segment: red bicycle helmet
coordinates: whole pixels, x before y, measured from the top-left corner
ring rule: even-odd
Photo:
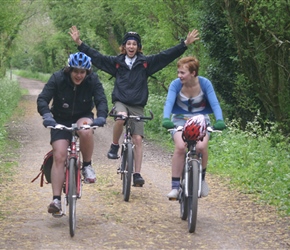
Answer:
[[[184,126],[182,134],[182,137],[185,142],[196,141],[202,140],[206,134],[206,128],[207,128],[205,120],[204,115],[197,115],[187,120],[187,121]]]

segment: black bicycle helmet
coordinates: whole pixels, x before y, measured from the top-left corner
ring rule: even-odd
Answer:
[[[74,54],[70,54],[69,58],[68,59],[68,66],[74,68],[90,70],[91,68],[91,58],[85,54],[81,52],[78,52]]]
[[[128,32],[124,35],[122,45],[125,45],[128,39],[129,40],[136,40],[139,48],[141,49],[142,48],[141,39],[141,38],[137,32],[133,32],[131,31],[129,32]]]

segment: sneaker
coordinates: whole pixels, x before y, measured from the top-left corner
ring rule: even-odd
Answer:
[[[167,194],[167,196],[169,199],[170,200],[177,200],[179,195],[179,190],[177,189],[173,189],[170,191],[171,192]]]
[[[89,165],[85,167],[83,167],[82,172],[82,174],[84,178],[84,182],[87,183],[95,183],[96,181],[96,176],[95,172],[92,167],[93,166]]]
[[[111,144],[111,146],[109,152],[107,153],[107,157],[110,159],[118,159],[119,157],[118,155],[119,145],[117,145]]]
[[[204,179],[201,184],[201,197],[205,197],[208,196],[209,192],[210,189],[209,189],[208,185]]]
[[[140,186],[142,187],[145,182],[141,175],[139,173],[135,173],[134,175],[133,173],[133,186]]]
[[[61,201],[57,199],[55,199],[49,204],[48,209],[48,213],[57,213],[61,211]]]

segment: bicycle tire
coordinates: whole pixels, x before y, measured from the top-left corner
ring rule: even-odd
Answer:
[[[130,197],[131,183],[133,168],[134,159],[133,150],[133,145],[132,143],[128,143],[125,152],[126,156],[125,169],[123,183],[124,197],[124,201],[128,202]]]
[[[121,157],[121,163],[120,170],[121,174],[122,186],[122,194],[124,194],[125,190],[125,176],[124,172],[126,168],[127,156],[126,150],[125,150],[124,146],[122,146]]]
[[[188,202],[188,229],[190,233],[191,233],[195,232],[197,219],[198,201],[199,178],[199,165],[197,161],[191,161],[187,164],[189,164],[189,183],[188,187],[189,191]]]
[[[186,220],[188,215],[188,197],[185,196],[185,181],[184,177],[185,173],[184,171],[186,170],[183,170],[183,172],[180,184],[181,186],[181,191],[179,195],[180,211],[180,217],[182,220]]]
[[[71,158],[69,161],[69,190],[68,194],[69,212],[69,223],[70,233],[71,237],[73,237],[75,233],[76,225],[76,201],[77,197],[76,176],[76,160],[75,158]]]

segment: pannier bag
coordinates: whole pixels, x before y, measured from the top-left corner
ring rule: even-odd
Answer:
[[[51,183],[51,170],[53,162],[53,152],[51,149],[44,157],[44,159],[42,164],[40,168],[40,173],[30,182],[34,182],[39,176],[41,177],[40,182],[40,186],[43,187],[44,177],[45,177],[47,185],[49,183]]]

